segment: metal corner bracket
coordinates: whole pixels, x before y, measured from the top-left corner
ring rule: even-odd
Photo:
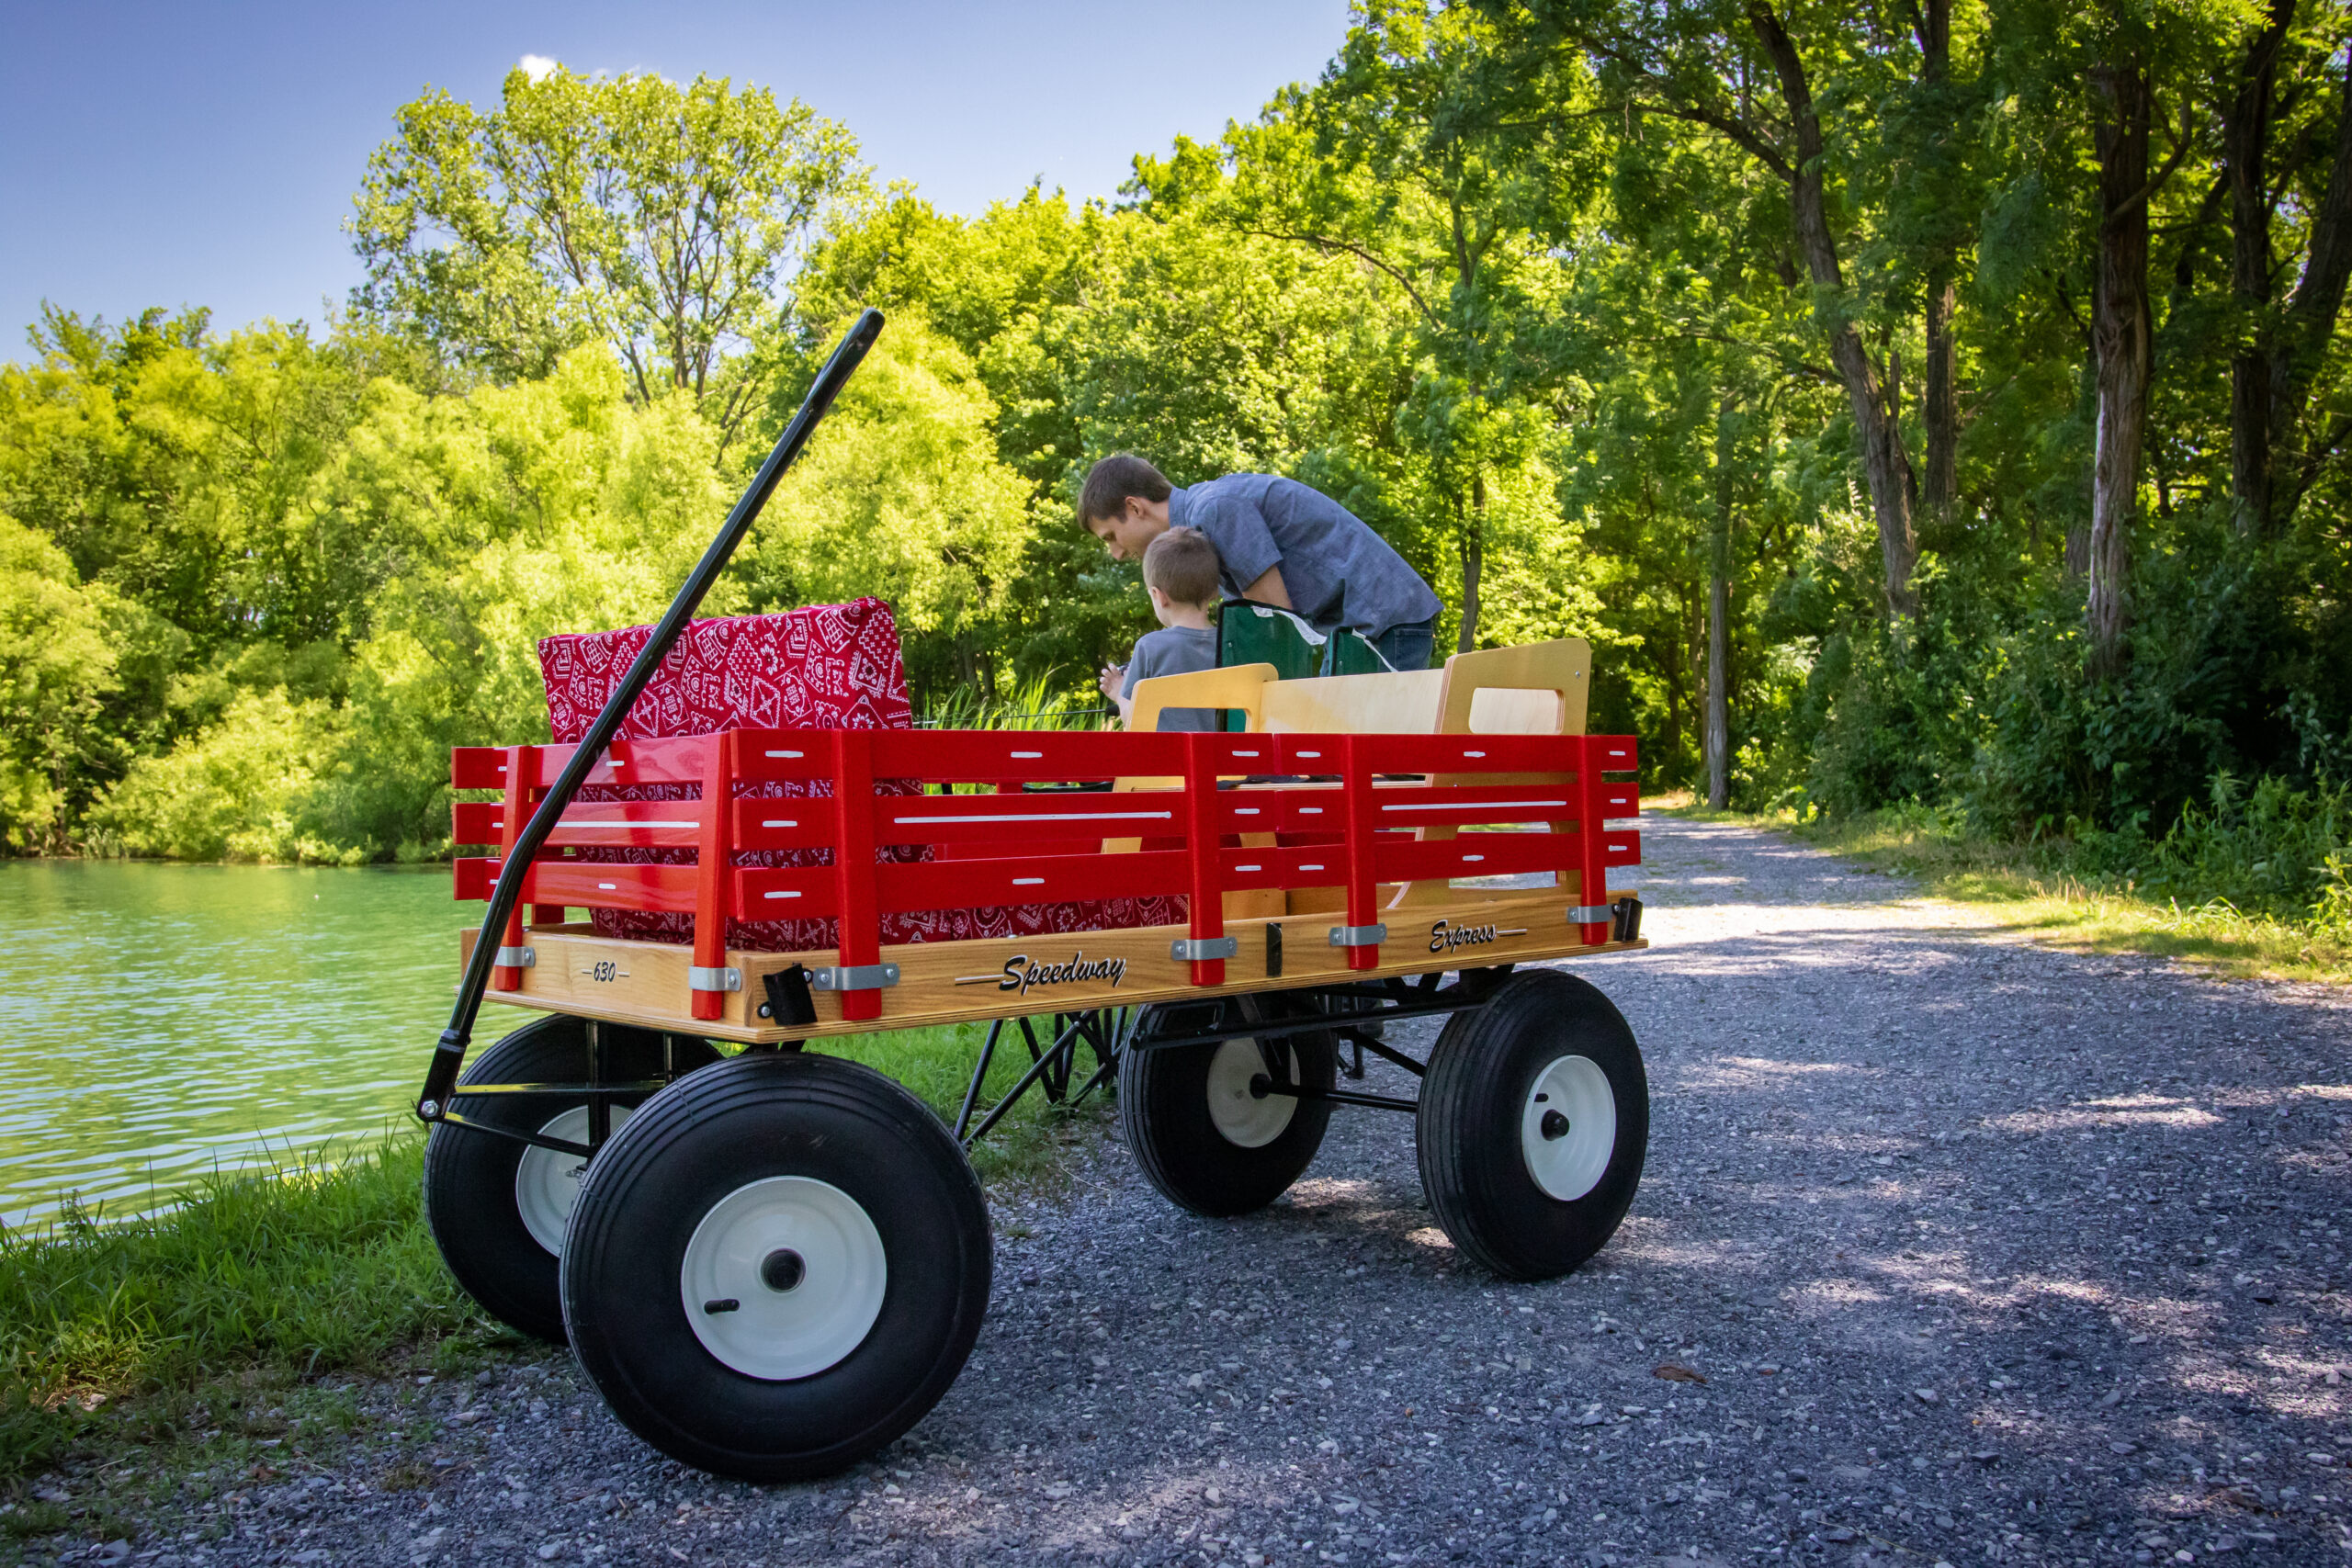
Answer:
[[[813,989],[820,991],[837,991],[887,988],[898,986],[900,976],[899,965],[894,963],[882,963],[874,964],[823,966],[809,971],[809,984]]]

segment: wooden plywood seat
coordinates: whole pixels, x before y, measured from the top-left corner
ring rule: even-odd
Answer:
[[[1583,735],[1586,731],[1591,649],[1586,638],[1565,639],[1453,655],[1440,670],[1279,680],[1270,663],[1159,677],[1137,682],[1133,694],[1133,729],[1155,729],[1161,710],[1209,706],[1246,714],[1249,730],[1278,734]],[[1288,893],[1282,908],[1228,907],[1228,916],[1315,913],[1341,907],[1340,889]],[[1391,909],[1445,900],[1451,885],[1384,884],[1382,904]],[[1385,781],[1384,788],[1427,787],[1463,782],[1451,776]],[[1119,789],[1173,788],[1173,780],[1120,780]],[[1548,775],[1512,775],[1512,782],[1537,785],[1565,782]],[[1416,839],[1449,839],[1450,829],[1417,829]],[[1134,850],[1139,840],[1106,840],[1105,851]],[[1263,901],[1263,895],[1228,895],[1229,906],[1237,899]],[[1308,841],[1293,834],[1279,842]],[[1283,787],[1244,783],[1238,787]]]

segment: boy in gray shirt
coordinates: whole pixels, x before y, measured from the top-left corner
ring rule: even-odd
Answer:
[[[1228,595],[1290,609],[1324,635],[1341,626],[1370,640],[1394,670],[1428,668],[1440,602],[1420,576],[1371,528],[1330,498],[1294,480],[1268,475],[1235,475],[1184,488],[1172,487],[1152,464],[1130,454],[1114,454],[1092,466],[1080,493],[1079,520],[1120,559],[1134,558],[1170,528],[1194,528],[1205,535],[1220,558],[1223,584]]]
[[[1127,666],[1104,669],[1100,686],[1117,706],[1123,724],[1131,724],[1134,685],[1140,680],[1216,668],[1218,654],[1218,635],[1207,618],[1206,609],[1217,603],[1220,565],[1216,551],[1202,533],[1190,529],[1170,529],[1154,538],[1144,553],[1142,574],[1161,629],[1139,637]],[[1219,727],[1216,709],[1162,709],[1157,728],[1161,731],[1216,731]]]

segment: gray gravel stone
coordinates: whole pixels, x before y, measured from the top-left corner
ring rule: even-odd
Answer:
[[[334,1474],[255,1484],[204,1512],[153,1521],[162,1540],[199,1524],[230,1533],[182,1560],[213,1564],[438,1562],[1127,1564],[1896,1563],[2346,1562],[2352,1481],[2333,1457],[2351,1450],[2352,1283],[2346,1245],[2352,1004],[2325,988],[2215,982],[2147,958],[2082,956],[2026,944],[1979,910],[1917,900],[1905,886],[1765,834],[1652,818],[1645,822],[1650,953],[1580,965],[1623,1009],[1648,1055],[1655,1103],[1649,1174],[1620,1237],[1577,1277],[1533,1286],[1499,1282],[1460,1261],[1425,1210],[1405,1118],[1343,1111],[1313,1170],[1282,1203],[1238,1222],[1200,1221],[1159,1201],[1107,1136],[1058,1200],[999,1199],[998,1290],[989,1323],[960,1382],[924,1424],[876,1461],[824,1484],[756,1489],[682,1470],[619,1429],[561,1359],[447,1389],[382,1386],[362,1406],[381,1426],[420,1396],[441,1423],[423,1449],[365,1434]],[[1369,1089],[1410,1093],[1408,1079],[1375,1065]],[[1703,1385],[1653,1375],[1668,1359],[1705,1375]],[[1402,1024],[1390,1038],[1426,1046],[1430,1026]]]

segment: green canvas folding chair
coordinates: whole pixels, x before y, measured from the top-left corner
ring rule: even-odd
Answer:
[[[1261,662],[1273,665],[1280,680],[1321,676],[1327,650],[1333,664],[1329,673],[1340,675],[1382,672],[1393,668],[1369,641],[1348,628],[1338,628],[1327,637],[1292,611],[1247,600],[1226,600],[1219,608],[1218,661],[1220,668]],[[1247,729],[1246,715],[1228,710],[1224,724],[1228,732]]]

